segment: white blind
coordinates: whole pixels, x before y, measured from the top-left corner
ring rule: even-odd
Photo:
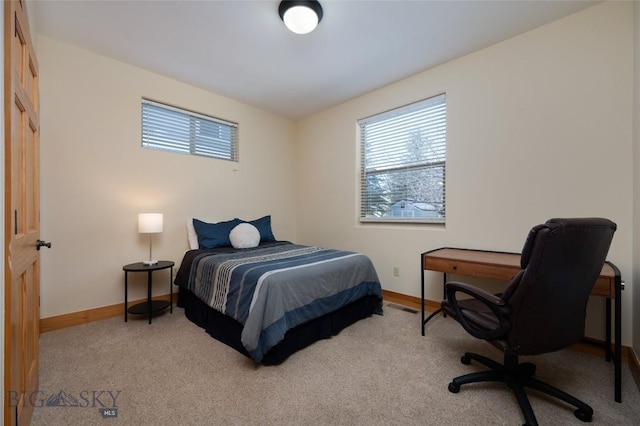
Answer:
[[[156,149],[180,153],[205,156],[234,161],[238,161],[238,124],[166,105],[142,98],[142,144],[144,148]]]
[[[367,118],[359,120],[361,140],[361,190],[360,221],[438,222],[444,222],[445,216],[446,117],[446,94],[438,96],[403,107]]]

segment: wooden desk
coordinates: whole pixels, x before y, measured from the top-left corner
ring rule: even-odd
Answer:
[[[432,318],[439,313],[440,309],[434,312],[425,319],[424,271],[435,271],[444,273],[443,286],[447,281],[447,274],[452,274],[498,280],[508,282],[520,269],[520,254],[455,248],[441,248],[421,253],[421,275],[422,335],[425,335],[425,324]],[[615,401],[621,402],[621,291],[623,287],[619,270],[612,262],[606,262],[592,290],[591,295],[605,297],[606,301],[606,325],[605,356],[607,361],[613,360],[615,368]],[[614,328],[615,338],[613,352],[611,348],[611,299],[615,300],[614,321]]]

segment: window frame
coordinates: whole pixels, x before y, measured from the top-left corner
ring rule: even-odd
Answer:
[[[406,105],[361,119],[357,121],[359,147],[358,196],[358,223],[446,224],[446,161],[447,139],[447,107],[446,92]],[[427,175],[431,184],[432,199],[413,199],[407,195],[410,190],[396,191],[389,189],[389,183],[401,187],[403,179],[409,182],[421,181],[408,173],[423,173]],[[387,215],[392,209],[396,212],[402,202],[411,202],[412,214],[427,215],[406,217],[395,215]],[[378,193],[369,189],[371,176],[383,176],[382,188]],[[383,215],[377,216],[370,211],[376,207],[376,199],[386,199],[386,211],[378,210]],[[379,133],[384,133],[388,130],[379,130],[387,125],[389,130],[399,125],[403,136],[399,136],[397,131],[394,136],[380,136]],[[398,160],[403,156],[408,157],[412,149],[411,144],[418,144],[420,149],[416,159]],[[391,195],[404,195],[401,199],[387,200]],[[378,134],[377,139],[367,134],[372,129],[371,133]],[[395,157],[388,160],[380,153]],[[378,148],[367,148],[376,142]],[[417,138],[418,142],[413,142],[406,138]],[[410,124],[416,120],[418,124]],[[372,165],[376,161],[378,165]],[[420,207],[426,208],[421,211]]]
[[[141,146],[146,149],[150,149],[174,153],[192,155],[229,161],[239,162],[239,125],[236,123],[153,100],[146,98],[141,99]]]

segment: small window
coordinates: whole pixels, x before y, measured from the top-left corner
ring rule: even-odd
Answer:
[[[445,219],[446,112],[446,96],[444,94],[358,121],[360,129],[361,145],[360,194],[360,222],[397,222],[444,223]]]
[[[233,161],[238,161],[238,125],[234,123],[155,102],[142,98],[142,147],[179,153],[204,156]]]

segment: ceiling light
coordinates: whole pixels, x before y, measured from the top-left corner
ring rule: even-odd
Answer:
[[[282,0],[279,6],[279,15],[289,30],[298,34],[306,34],[314,30],[323,17],[323,10],[320,4],[317,0]]]

